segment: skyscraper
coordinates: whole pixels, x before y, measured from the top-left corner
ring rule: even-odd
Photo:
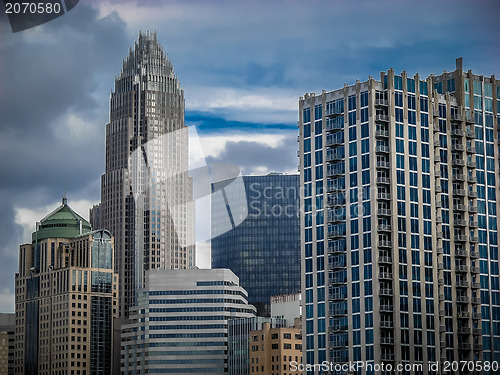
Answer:
[[[426,364],[415,374],[437,374],[425,365],[431,362],[470,360],[498,361],[500,357],[500,301],[498,255],[498,225],[500,186],[498,135],[500,100],[500,80],[463,71],[460,57],[455,71],[421,79],[418,74],[411,78],[406,72],[396,75],[392,69],[381,73],[380,81],[373,79],[319,95],[307,94],[299,100],[301,195],[301,231],[304,350],[307,363],[365,361],[368,366],[381,363]],[[380,373],[372,367],[359,373]]]
[[[91,209],[91,217],[99,216],[103,227],[111,231],[115,238],[116,269],[120,276],[120,316],[127,316],[129,308],[136,303],[136,290],[144,287],[144,275],[147,270],[159,268],[189,268],[195,265],[194,236],[194,205],[192,201],[192,182],[188,174],[188,131],[184,124],[184,93],[175,74],[173,66],[158,42],[155,32],[140,32],[138,40],[123,63],[122,71],[116,78],[110,102],[110,122],[106,126],[106,167],[101,183],[101,204]],[[96,215],[96,210],[100,210],[100,215]]]
[[[70,208],[64,197],[62,205],[41,220],[32,236],[32,243],[20,245],[19,268],[16,278],[15,374],[88,374],[112,374],[113,318],[117,317],[117,274],[113,272],[113,238],[107,230],[90,230],[90,224]]]
[[[232,180],[225,180],[212,184],[212,190],[222,194],[212,194],[212,235],[222,233],[212,239],[212,268],[230,268],[240,279],[240,283],[248,292],[250,303],[257,307],[258,314],[262,316],[270,316],[270,302],[272,296],[300,292],[300,247],[298,206],[299,200],[299,176],[272,173],[264,176],[242,176],[244,189],[238,186],[233,188],[228,185]],[[246,218],[234,217],[236,211],[247,214]]]

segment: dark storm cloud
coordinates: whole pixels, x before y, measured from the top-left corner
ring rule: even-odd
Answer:
[[[297,170],[298,163],[297,150],[296,132],[283,132],[279,135],[287,134],[286,138],[276,147],[272,147],[262,143],[249,141],[227,142],[223,151],[216,157],[207,157],[208,163],[222,162],[231,163],[237,165],[242,170],[242,174],[249,174],[257,168],[266,168],[270,172],[274,171],[279,172]],[[248,137],[251,138],[251,132]]]
[[[32,208],[44,206],[59,200],[65,189],[71,200],[84,199],[99,199],[99,179],[104,167],[104,128],[107,118],[109,91],[113,86],[113,79],[121,67],[121,58],[126,55],[131,42],[126,32],[126,24],[115,14],[99,19],[98,12],[87,4],[81,2],[78,7],[61,17],[38,28],[12,34],[4,16],[0,21],[0,31],[3,39],[0,48],[0,177],[0,258],[2,263],[0,275],[0,286],[8,286],[13,292],[13,279],[17,264],[18,247],[22,240],[22,227],[14,222],[16,207]]]

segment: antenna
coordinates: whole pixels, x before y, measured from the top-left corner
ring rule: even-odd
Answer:
[[[64,190],[64,194],[62,198],[62,203],[63,205],[67,205],[67,198],[66,189],[66,185],[65,183]]]

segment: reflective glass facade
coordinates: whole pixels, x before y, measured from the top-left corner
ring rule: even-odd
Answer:
[[[265,176],[243,176],[245,191],[236,191],[227,187],[228,181],[214,183],[212,187],[213,191],[224,191],[224,199],[212,198],[212,233],[221,233],[220,228],[227,226],[227,217],[231,215],[231,207],[244,205],[248,207],[247,216],[239,226],[230,225],[228,231],[212,239],[212,268],[230,268],[240,279],[240,283],[248,292],[250,303],[257,307],[259,315],[270,316],[270,296],[295,293],[300,291],[300,238],[298,206],[299,202],[299,176],[273,173]]]
[[[462,61],[458,58],[456,71],[423,79],[418,76],[398,75],[392,70],[381,74],[381,81],[372,80],[320,95],[308,94],[299,101],[301,197],[303,228],[301,226],[302,282],[307,363],[363,361],[369,366],[359,373],[375,374],[369,365],[379,363],[408,363],[424,364],[437,361],[497,360],[500,353],[498,345],[498,238],[497,215],[500,194],[499,151],[494,147],[498,138],[500,81],[462,71]],[[424,366],[414,374],[438,374]]]

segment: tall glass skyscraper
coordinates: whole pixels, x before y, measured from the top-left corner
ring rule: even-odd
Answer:
[[[129,308],[136,303],[136,290],[144,287],[144,275],[147,270],[159,268],[189,268],[195,265],[194,236],[194,205],[192,201],[192,182],[188,174],[188,132],[184,122],[184,94],[171,63],[157,40],[155,32],[140,32],[138,40],[123,63],[122,71],[116,78],[110,104],[110,122],[106,126],[106,170],[102,178],[101,205],[92,208],[91,217],[99,216],[102,227],[110,229],[115,239],[115,262],[120,282],[119,288],[120,316],[127,316]]]
[[[444,369],[429,368],[428,363],[463,360],[500,361],[500,301],[497,222],[500,194],[498,127],[500,123],[500,80],[463,71],[460,57],[455,71],[421,79],[418,74],[411,78],[406,72],[396,75],[392,69],[381,73],[380,81],[373,79],[319,95],[307,94],[299,100],[301,195],[301,233],[304,352],[307,363],[365,361],[366,365],[358,374],[380,374],[374,364],[410,364],[423,365],[404,374],[441,374]],[[484,374],[495,374],[494,367],[484,369]]]
[[[212,268],[230,268],[240,279],[240,283],[248,292],[249,303],[257,307],[258,314],[262,316],[270,316],[270,297],[276,295],[296,293],[300,291],[300,237],[298,208],[299,200],[299,176],[273,173],[263,176],[243,176],[244,190],[230,187],[231,179],[212,184],[212,233],[223,233],[212,239]],[[246,219],[233,217],[233,212],[247,213]],[[228,217],[230,218],[229,231],[224,231],[228,224]],[[249,209],[241,210],[242,205]],[[234,222],[242,223],[235,227]]]

